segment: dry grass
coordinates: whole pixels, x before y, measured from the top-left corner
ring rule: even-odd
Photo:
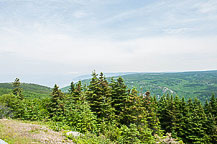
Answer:
[[[48,144],[64,144],[62,143],[69,144],[73,144],[73,142],[65,139],[65,138],[62,134],[62,132],[56,132],[49,129],[45,126],[29,123],[23,123],[23,121],[13,120],[4,119],[0,119],[0,138],[4,140],[10,144],[32,144],[30,143],[39,144],[45,143]]]

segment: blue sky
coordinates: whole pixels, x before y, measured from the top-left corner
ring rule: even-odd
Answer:
[[[65,75],[70,78],[79,74],[85,74],[90,73],[95,69],[99,72],[136,72],[182,71],[199,70],[212,70],[217,68],[217,0],[151,0],[0,0],[0,65],[2,69],[0,72],[1,77],[0,81],[13,81],[14,77],[21,77],[24,81],[31,82],[35,82],[47,85],[54,82],[64,84],[66,80]],[[50,80],[58,76],[57,80]]]

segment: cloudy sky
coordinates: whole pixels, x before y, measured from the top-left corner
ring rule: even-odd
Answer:
[[[19,77],[26,82],[33,82],[50,86],[54,83],[59,83],[63,86],[71,77],[81,74],[86,74],[91,73],[94,69],[98,72],[164,72],[202,70],[212,70],[217,69],[217,0],[111,0],[0,0],[0,82],[9,81],[13,81],[15,77]]]

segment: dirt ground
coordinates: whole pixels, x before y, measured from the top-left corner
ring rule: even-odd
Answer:
[[[66,139],[62,132],[56,132],[50,129],[49,129],[45,126],[34,124],[28,123],[24,123],[21,121],[16,120],[0,119],[0,137],[7,137],[4,139],[9,139],[13,141],[11,143],[17,144],[22,143],[33,143],[38,144],[42,143],[51,144],[73,144],[73,142]],[[24,141],[20,140],[22,139],[27,139]],[[14,142],[13,140],[14,138]]]

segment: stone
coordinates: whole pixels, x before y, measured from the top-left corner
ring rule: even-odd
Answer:
[[[66,133],[67,136],[71,135],[75,137],[82,136],[82,134],[78,132],[72,131],[70,131]]]
[[[4,141],[0,139],[0,144],[9,144]]]

